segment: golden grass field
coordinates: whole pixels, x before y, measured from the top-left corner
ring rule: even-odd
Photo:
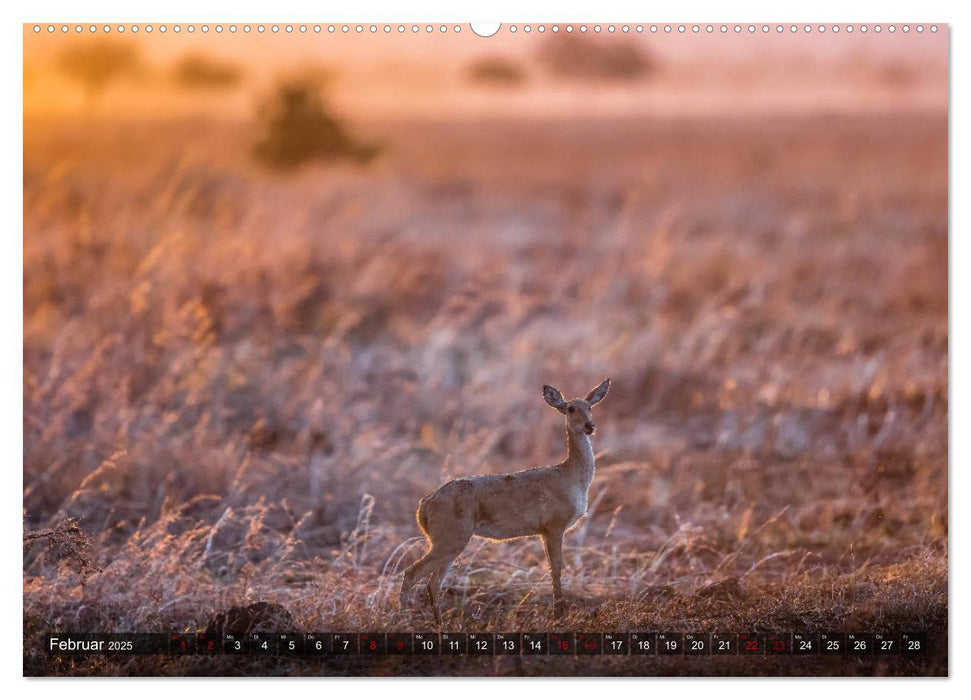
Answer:
[[[74,517],[81,530],[31,539],[24,549],[24,673],[31,675],[202,674],[947,675],[948,457],[947,124],[945,114],[800,118],[378,121],[355,123],[355,132],[381,147],[373,162],[311,165],[286,174],[268,171],[250,158],[256,133],[248,122],[212,119],[27,119],[24,134],[24,534],[43,533]],[[550,583],[539,541],[473,542],[455,564],[443,590],[444,631],[928,632],[932,651],[925,657],[507,658],[286,660],[141,657],[119,662],[49,657],[39,647],[46,631],[201,631],[218,611],[263,600],[284,605],[301,631],[434,631],[423,591],[406,618],[394,620],[400,572],[424,551],[413,515],[419,498],[453,476],[510,471],[559,461],[567,450],[560,418],[540,397],[545,382],[578,396],[609,375],[613,389],[596,411],[598,466],[587,517],[566,537],[564,577],[568,616],[552,620]]]

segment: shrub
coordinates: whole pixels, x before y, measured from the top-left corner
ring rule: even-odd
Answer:
[[[360,142],[352,136],[338,119],[327,107],[321,96],[316,82],[309,80],[295,80],[282,83],[264,107],[262,117],[262,136],[255,146],[255,155],[266,164],[280,168],[292,168],[314,159],[330,160],[337,159],[349,159],[365,163],[376,155],[378,149],[373,145]]]
[[[69,560],[75,564],[80,575],[80,580],[83,585],[91,574],[101,571],[91,560],[92,541],[81,529],[76,518],[66,518],[57,522],[50,529],[41,531],[30,531],[23,533],[23,547],[25,555],[30,551],[35,541],[46,540],[47,546],[44,553],[49,561]]]

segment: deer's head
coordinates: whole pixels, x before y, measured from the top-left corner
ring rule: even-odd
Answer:
[[[579,434],[592,435],[596,427],[593,421],[592,407],[605,397],[610,387],[610,379],[608,378],[584,397],[566,400],[558,389],[547,385],[543,389],[543,393],[546,403],[564,415],[568,432]]]

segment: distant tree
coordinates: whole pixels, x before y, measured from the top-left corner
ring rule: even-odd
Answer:
[[[127,43],[102,41],[98,43],[76,45],[64,51],[59,58],[59,68],[66,76],[80,84],[85,93],[86,100],[90,102],[99,96],[110,83],[123,76],[135,74],[140,67],[139,55],[133,46]]]
[[[551,74],[564,79],[584,81],[632,81],[644,78],[656,69],[655,61],[633,42],[618,37],[594,38],[577,35],[550,36],[541,48],[539,57]]]
[[[254,147],[256,157],[270,166],[281,168],[292,168],[314,159],[330,160],[349,159],[365,163],[379,152],[376,146],[360,142],[352,136],[326,105],[320,93],[319,80],[296,79],[281,83],[262,109],[260,118],[262,135]]]
[[[523,84],[527,79],[521,66],[509,59],[501,57],[485,57],[469,65],[466,71],[470,81],[502,87],[514,87]]]
[[[187,89],[197,90],[216,89],[229,89],[237,86],[242,80],[242,72],[237,66],[230,63],[217,61],[202,54],[193,53],[185,56],[173,67],[173,76],[177,84]]]

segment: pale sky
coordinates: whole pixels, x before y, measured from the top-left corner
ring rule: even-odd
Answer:
[[[105,34],[35,34],[25,25],[25,114],[76,112],[84,107],[82,92],[57,70],[57,57],[67,46],[108,39],[136,46],[147,68],[138,78],[113,85],[99,101],[99,110],[119,115],[205,113],[245,116],[278,76],[322,68],[332,74],[330,98],[338,109],[357,118],[511,116],[531,117],[642,114],[683,115],[932,110],[946,109],[948,52],[946,26],[936,33],[810,33],[717,33],[625,34],[600,35],[594,41],[631,43],[653,58],[658,68],[646,80],[609,85],[557,80],[536,57],[542,46],[567,34],[510,33],[507,26],[495,36],[481,39],[464,26],[461,34],[422,31],[384,34],[379,24],[377,33],[312,33],[197,33]],[[190,51],[238,65],[247,76],[237,91],[209,95],[188,94],[174,86],[168,74],[173,63]],[[520,86],[496,88],[469,81],[468,66],[483,57],[499,57],[517,66],[526,80]]]

